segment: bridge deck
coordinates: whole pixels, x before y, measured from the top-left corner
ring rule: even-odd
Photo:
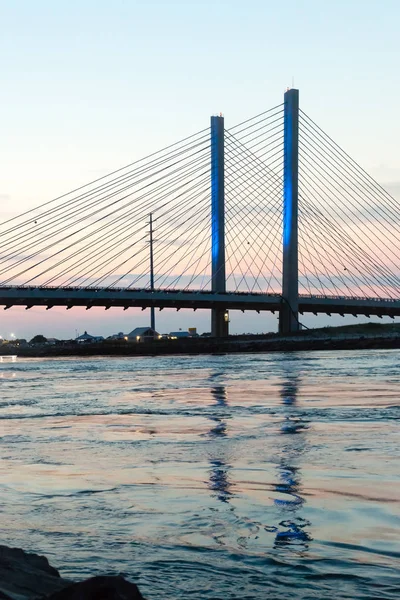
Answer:
[[[210,291],[164,290],[97,288],[79,288],[75,287],[51,288],[9,286],[11,287],[0,287],[0,303],[5,309],[15,306],[24,306],[28,309],[34,306],[45,306],[49,309],[55,306],[63,306],[70,308],[77,306],[84,306],[88,309],[95,306],[104,308],[119,307],[126,309],[133,307],[146,308],[150,307],[182,309],[202,309],[221,308],[232,310],[279,311],[283,303],[282,296],[277,294],[270,294],[237,292],[215,293]],[[316,296],[303,296],[299,298],[299,313],[312,313],[393,316],[400,316],[400,300],[373,298],[355,298]]]

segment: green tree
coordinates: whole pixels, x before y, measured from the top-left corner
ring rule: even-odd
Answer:
[[[47,342],[47,338],[40,334],[35,336],[30,340],[30,344],[42,344]]]

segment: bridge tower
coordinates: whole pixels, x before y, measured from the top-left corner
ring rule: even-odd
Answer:
[[[298,180],[299,110],[299,90],[291,89],[284,94],[284,163],[283,200],[283,260],[282,301],[279,318],[279,331],[283,334],[289,334],[299,330],[298,311]]]
[[[211,116],[211,219],[212,227],[211,238],[212,278],[212,291],[218,293],[224,293],[226,289],[225,256],[225,218],[224,199],[225,195],[224,188],[224,118],[221,116]],[[229,329],[229,319],[228,312],[223,308],[213,308],[211,319],[211,333],[213,337],[227,337]]]

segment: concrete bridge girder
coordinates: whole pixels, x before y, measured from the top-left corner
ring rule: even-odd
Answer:
[[[90,307],[118,307],[126,310],[131,307],[147,308],[153,306],[161,310],[165,308],[206,309],[213,309],[221,311],[223,315],[229,310],[280,311],[283,301],[281,296],[277,295],[234,293],[193,292],[173,291],[155,291],[151,293],[141,290],[83,289],[75,288],[34,288],[9,287],[0,289],[0,306],[7,310],[13,306],[25,306],[30,308],[34,306],[63,306],[70,310],[73,306]],[[359,299],[307,297],[299,297],[299,310],[303,313],[311,313],[361,315],[400,316],[400,301],[394,301],[387,299]]]

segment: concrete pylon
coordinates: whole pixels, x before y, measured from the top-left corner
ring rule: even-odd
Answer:
[[[226,289],[225,256],[225,215],[224,200],[225,196],[224,191],[224,118],[221,116],[213,116],[211,119],[211,213],[212,239],[211,243],[212,267],[212,291],[216,293],[224,293]],[[227,312],[224,308],[212,308],[211,327],[211,333],[213,337],[224,337],[228,336],[229,328],[229,316]]]
[[[299,90],[291,89],[284,94],[284,175],[283,190],[284,194],[283,203],[283,268],[282,295],[283,299],[279,317],[279,331],[283,334],[289,334],[299,330],[298,311],[299,298],[298,293],[298,173],[299,165],[298,156],[299,134]]]

